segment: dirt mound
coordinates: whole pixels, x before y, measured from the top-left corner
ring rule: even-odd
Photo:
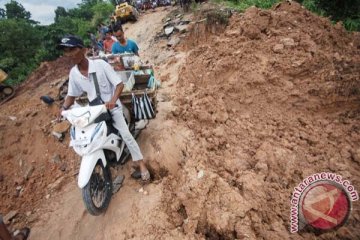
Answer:
[[[211,20],[194,23],[186,44],[177,48],[181,53],[166,52],[166,41],[162,43],[151,42],[153,26],[163,27],[159,20],[163,13],[155,12],[129,28],[126,35],[143,40],[144,57],[150,59],[157,58],[159,73],[168,79],[159,92],[158,115],[141,134],[138,140],[155,176],[154,182],[144,187],[149,195],[140,194],[138,182],[130,179],[128,166],[120,171],[126,174],[126,181],[122,190],[115,195],[106,214],[95,218],[89,215],[84,208],[75,178],[80,159],[68,146],[68,138],[61,143],[51,135],[53,115],[58,106],[44,106],[38,98],[42,95],[57,96],[55,84],[67,76],[69,66],[62,60],[44,64],[29,78],[20,94],[0,109],[0,150],[3,157],[0,162],[0,212],[5,214],[14,209],[18,214],[12,223],[16,225],[31,225],[34,239],[155,239],[353,239],[358,239],[360,234],[356,226],[360,220],[359,203],[354,201],[350,221],[336,232],[331,232],[318,236],[307,232],[289,235],[290,198],[294,187],[310,174],[323,171],[334,172],[351,181],[357,190],[360,186],[359,119],[359,35],[347,33],[340,25],[332,26],[328,20],[314,16],[295,3],[289,4],[285,2],[267,11],[251,8],[243,14],[234,14],[230,19],[227,27],[221,25],[224,15],[213,14]],[[208,17],[211,11],[206,10],[198,20]],[[69,181],[73,182],[65,189],[60,188]],[[179,74],[176,69],[185,62]]]
[[[67,77],[70,70],[72,66],[70,62],[66,60],[66,58],[61,57],[53,61],[47,62],[43,62],[26,80],[20,87],[18,90],[17,96],[26,91],[28,91],[34,89],[38,87],[42,84],[47,82],[51,82],[55,79],[58,79],[62,77]]]
[[[326,171],[340,174],[359,189],[360,185],[359,164],[357,154],[359,148],[360,50],[356,44],[357,36],[344,30],[341,25],[331,25],[330,21],[316,16],[295,3],[284,2],[269,10],[249,9],[243,14],[231,16],[229,26],[213,35],[206,32],[206,28],[195,24],[190,38],[191,45],[187,46],[191,51],[181,72],[176,97],[177,109],[170,118],[177,119],[192,131],[182,169],[175,177],[169,177],[164,184],[164,204],[172,222],[178,229],[189,236],[195,235],[211,239],[286,239],[290,238],[303,239],[313,238],[313,233],[304,232],[299,235],[289,235],[290,197],[294,187],[306,177],[314,173]],[[321,239],[359,238],[360,234],[356,224],[360,219],[359,205],[356,201],[350,221],[338,231],[321,235]],[[194,46],[194,42],[199,36],[203,41]]]
[[[69,71],[69,63],[60,58],[56,61],[43,63],[27,80],[17,91],[17,96],[1,107],[0,114],[0,149],[2,157],[0,163],[0,189],[1,195],[0,212],[4,215],[13,210],[17,212],[16,218],[11,222],[17,226],[31,223],[37,220],[39,208],[44,203],[70,179],[73,179],[74,171],[77,167],[77,158],[67,145],[67,139],[61,143],[51,134],[53,130],[55,115],[58,110],[58,103],[48,106],[40,101],[40,96],[47,95],[56,98],[59,91],[55,83],[65,80]]]

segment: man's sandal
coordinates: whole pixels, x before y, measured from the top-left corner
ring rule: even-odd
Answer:
[[[137,179],[141,179],[142,181],[146,181],[145,182],[150,180],[151,178],[149,171],[147,169],[146,171],[142,173],[140,170],[135,170],[137,171],[134,171],[131,175],[132,178]]]
[[[146,171],[141,173],[141,178],[143,182],[149,182],[151,178],[150,175],[149,171],[147,169]]]
[[[132,178],[137,179],[141,179],[141,174],[140,170],[135,170],[131,175]]]

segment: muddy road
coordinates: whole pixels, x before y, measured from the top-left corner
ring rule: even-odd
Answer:
[[[210,4],[202,4],[195,14],[184,15],[182,19],[193,20],[185,33],[174,33],[171,38],[181,42],[175,47],[167,47],[168,40],[156,34],[163,30],[163,19],[170,17],[174,21],[179,21],[174,8],[158,8],[143,15],[138,22],[125,24],[125,36],[138,41],[142,60],[154,66],[156,77],[163,82],[158,94],[157,116],[142,132],[137,140],[154,177],[153,182],[145,186],[130,178],[131,161],[113,170],[113,175],[125,174],[124,186],[114,195],[106,213],[97,217],[90,216],[85,209],[76,181],[80,160],[68,146],[68,136],[62,143],[55,140],[51,133],[53,114],[57,107],[43,106],[39,101],[40,95],[56,93],[55,83],[66,77],[69,67],[62,59],[43,64],[29,79],[23,94],[19,95],[0,110],[1,152],[4,157],[0,164],[2,202],[0,204],[3,213],[17,208],[19,212],[12,226],[31,225],[32,231],[30,239],[235,239],[360,239],[359,223],[360,219],[359,201],[353,202],[349,221],[340,229],[319,234],[307,229],[297,234],[290,234],[290,201],[294,188],[306,177],[319,172],[330,172],[338,174],[351,182],[355,189],[360,190],[360,80],[360,34],[348,32],[339,24],[334,25],[327,19],[316,16],[295,2],[283,2],[266,11],[252,7],[242,14],[212,11],[219,8]],[[334,198],[327,204],[323,203],[316,207],[328,215],[333,210]]]
[[[152,239],[157,233],[150,230],[156,226],[160,228],[165,228],[167,223],[166,216],[158,209],[162,198],[162,187],[159,180],[143,187],[148,194],[139,193],[139,189],[143,186],[138,182],[131,179],[130,175],[131,165],[131,161],[124,166],[118,168],[113,171],[113,177],[117,174],[121,174],[125,175],[124,186],[113,196],[109,208],[105,214],[98,217],[91,216],[86,211],[82,200],[81,193],[76,184],[76,177],[71,181],[58,192],[48,200],[43,202],[43,208],[39,210],[42,214],[32,229],[31,239],[118,239],[146,239],[147,235],[152,236],[147,239]],[[154,43],[154,39],[156,32],[161,31],[163,24],[162,20],[170,11],[170,9],[159,8],[155,11],[149,11],[145,14],[141,16],[140,20],[135,23],[128,23],[123,26],[127,37],[136,41],[140,48],[140,53],[142,60],[154,64],[154,59],[159,59],[158,63],[164,62],[167,59],[161,54],[174,54],[160,49],[158,45]],[[160,101],[159,108],[160,113],[141,134],[138,141],[146,160],[151,165],[153,161],[156,169],[156,161],[153,159],[165,159],[166,153],[159,154],[155,148],[158,141],[153,139],[160,139],[164,126],[166,111]],[[156,74],[159,74],[163,69],[160,64],[156,65]],[[167,158],[169,170],[173,163],[172,158],[168,156]],[[170,155],[176,155],[177,150],[170,152]],[[160,98],[163,93],[159,93]]]

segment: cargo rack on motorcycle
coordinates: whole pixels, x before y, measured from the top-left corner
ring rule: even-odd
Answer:
[[[132,101],[131,103],[133,93],[137,98],[143,95],[145,91],[150,99],[153,107],[156,112],[157,101],[156,100],[157,88],[156,84],[152,84],[149,88],[148,85],[150,79],[154,73],[153,66],[140,65],[138,70],[134,72],[133,66],[134,62],[130,59],[136,55],[130,53],[126,53],[122,54],[109,54],[101,56],[91,57],[89,59],[102,59],[108,62],[115,69],[117,69],[117,65],[126,66],[120,70],[115,70],[118,74],[122,79],[123,83],[126,84],[130,80],[134,79],[134,84],[131,91],[125,92],[124,90],[120,97],[121,102],[127,107],[132,115],[133,117]],[[80,100],[81,101],[85,100],[82,97]]]

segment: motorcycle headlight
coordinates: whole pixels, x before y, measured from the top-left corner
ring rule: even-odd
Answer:
[[[89,123],[90,114],[91,113],[87,112],[81,116],[76,117],[73,121],[72,120],[74,126],[77,127],[82,128],[86,127]]]

